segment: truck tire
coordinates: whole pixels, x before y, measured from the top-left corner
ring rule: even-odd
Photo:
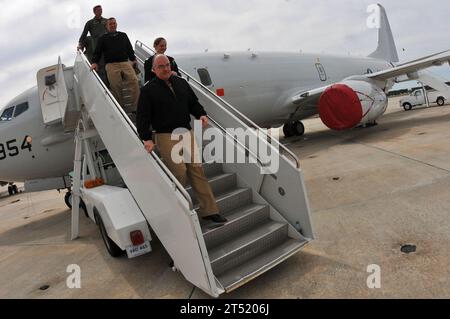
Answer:
[[[72,201],[73,197],[72,196],[72,192],[67,192],[65,195],[64,199],[66,206],[70,209],[72,209]]]
[[[409,103],[405,103],[404,102],[403,107],[405,111],[410,111],[412,109],[412,105]]]
[[[64,200],[69,209],[72,210],[72,203],[73,197],[72,192],[67,192],[64,198]],[[88,219],[89,217],[88,212],[85,204],[81,198],[80,199],[79,209],[83,210],[84,214]]]
[[[445,99],[442,97],[438,97],[436,102],[439,106],[443,106],[445,103]]]
[[[95,218],[99,227],[100,232],[104,243],[108,252],[112,257],[116,258],[122,256],[124,253],[124,251],[120,249],[121,248],[116,245],[116,243],[111,240],[108,235],[100,214],[95,210]]]

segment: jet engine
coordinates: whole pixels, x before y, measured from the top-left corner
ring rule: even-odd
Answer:
[[[365,124],[372,123],[386,111],[388,103],[387,96],[381,88],[369,79],[347,79],[340,83],[335,84],[325,90],[322,94],[319,101],[319,112],[322,122],[331,129],[339,131],[350,129],[361,124]]]

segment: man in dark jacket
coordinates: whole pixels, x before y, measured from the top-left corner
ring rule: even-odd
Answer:
[[[164,55],[158,55],[154,57],[153,70],[157,77],[142,88],[137,110],[137,127],[140,137],[144,142],[146,150],[151,153],[156,143],[161,154],[162,160],[178,180],[185,187],[189,179],[200,205],[199,215],[204,219],[222,224],[228,222],[220,214],[210,186],[205,176],[201,163],[195,163],[195,153],[196,148],[195,139],[191,131],[191,115],[202,121],[203,127],[208,125],[207,114],[189,85],[185,80],[173,75],[169,59]],[[172,149],[181,141],[172,141],[172,132],[182,127],[189,132],[182,137],[190,139],[190,159],[189,163],[176,163],[172,156]],[[156,132],[156,137],[152,136],[151,126]]]
[[[138,80],[134,68],[137,62],[131,43],[126,33],[117,31],[117,23],[115,18],[109,18],[107,25],[108,33],[102,36],[99,40],[93,58],[93,63],[91,69],[98,70],[98,64],[103,54],[105,60],[108,79],[110,83],[110,88],[112,93],[121,106],[129,113],[135,112],[137,107],[137,102],[139,98],[139,87]],[[131,97],[130,105],[124,105],[124,97],[123,93],[124,89],[128,89]]]

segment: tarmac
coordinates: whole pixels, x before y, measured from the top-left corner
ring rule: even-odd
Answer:
[[[305,120],[306,134],[302,137],[281,140],[300,157],[311,207],[316,239],[293,257],[239,289],[220,298],[256,299],[277,298],[300,299],[323,298],[450,298],[450,106],[419,108],[406,112],[398,107],[398,99],[390,100],[388,112],[378,120],[379,126],[340,132],[329,131],[318,118]],[[81,239],[70,241],[70,212],[63,202],[64,194],[54,191],[8,196],[4,186],[0,191],[0,298],[73,298],[92,299],[115,298],[193,299],[210,297],[184,279],[181,273],[172,271],[169,267],[170,258],[157,240],[152,242],[153,253],[131,260],[125,258],[114,259],[108,255],[96,225],[82,216],[80,225]],[[81,267],[81,289],[69,289],[66,284],[68,277],[67,267],[73,263]],[[381,272],[380,288],[368,288],[368,278],[374,273],[368,272],[368,265],[378,265]],[[415,252],[407,253],[401,251],[404,245],[415,246]]]

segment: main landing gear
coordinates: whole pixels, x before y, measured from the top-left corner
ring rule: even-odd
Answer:
[[[283,128],[283,132],[285,136],[285,137],[302,136],[305,132],[305,128],[302,122],[298,121],[292,121],[294,122],[289,122],[284,125]]]

